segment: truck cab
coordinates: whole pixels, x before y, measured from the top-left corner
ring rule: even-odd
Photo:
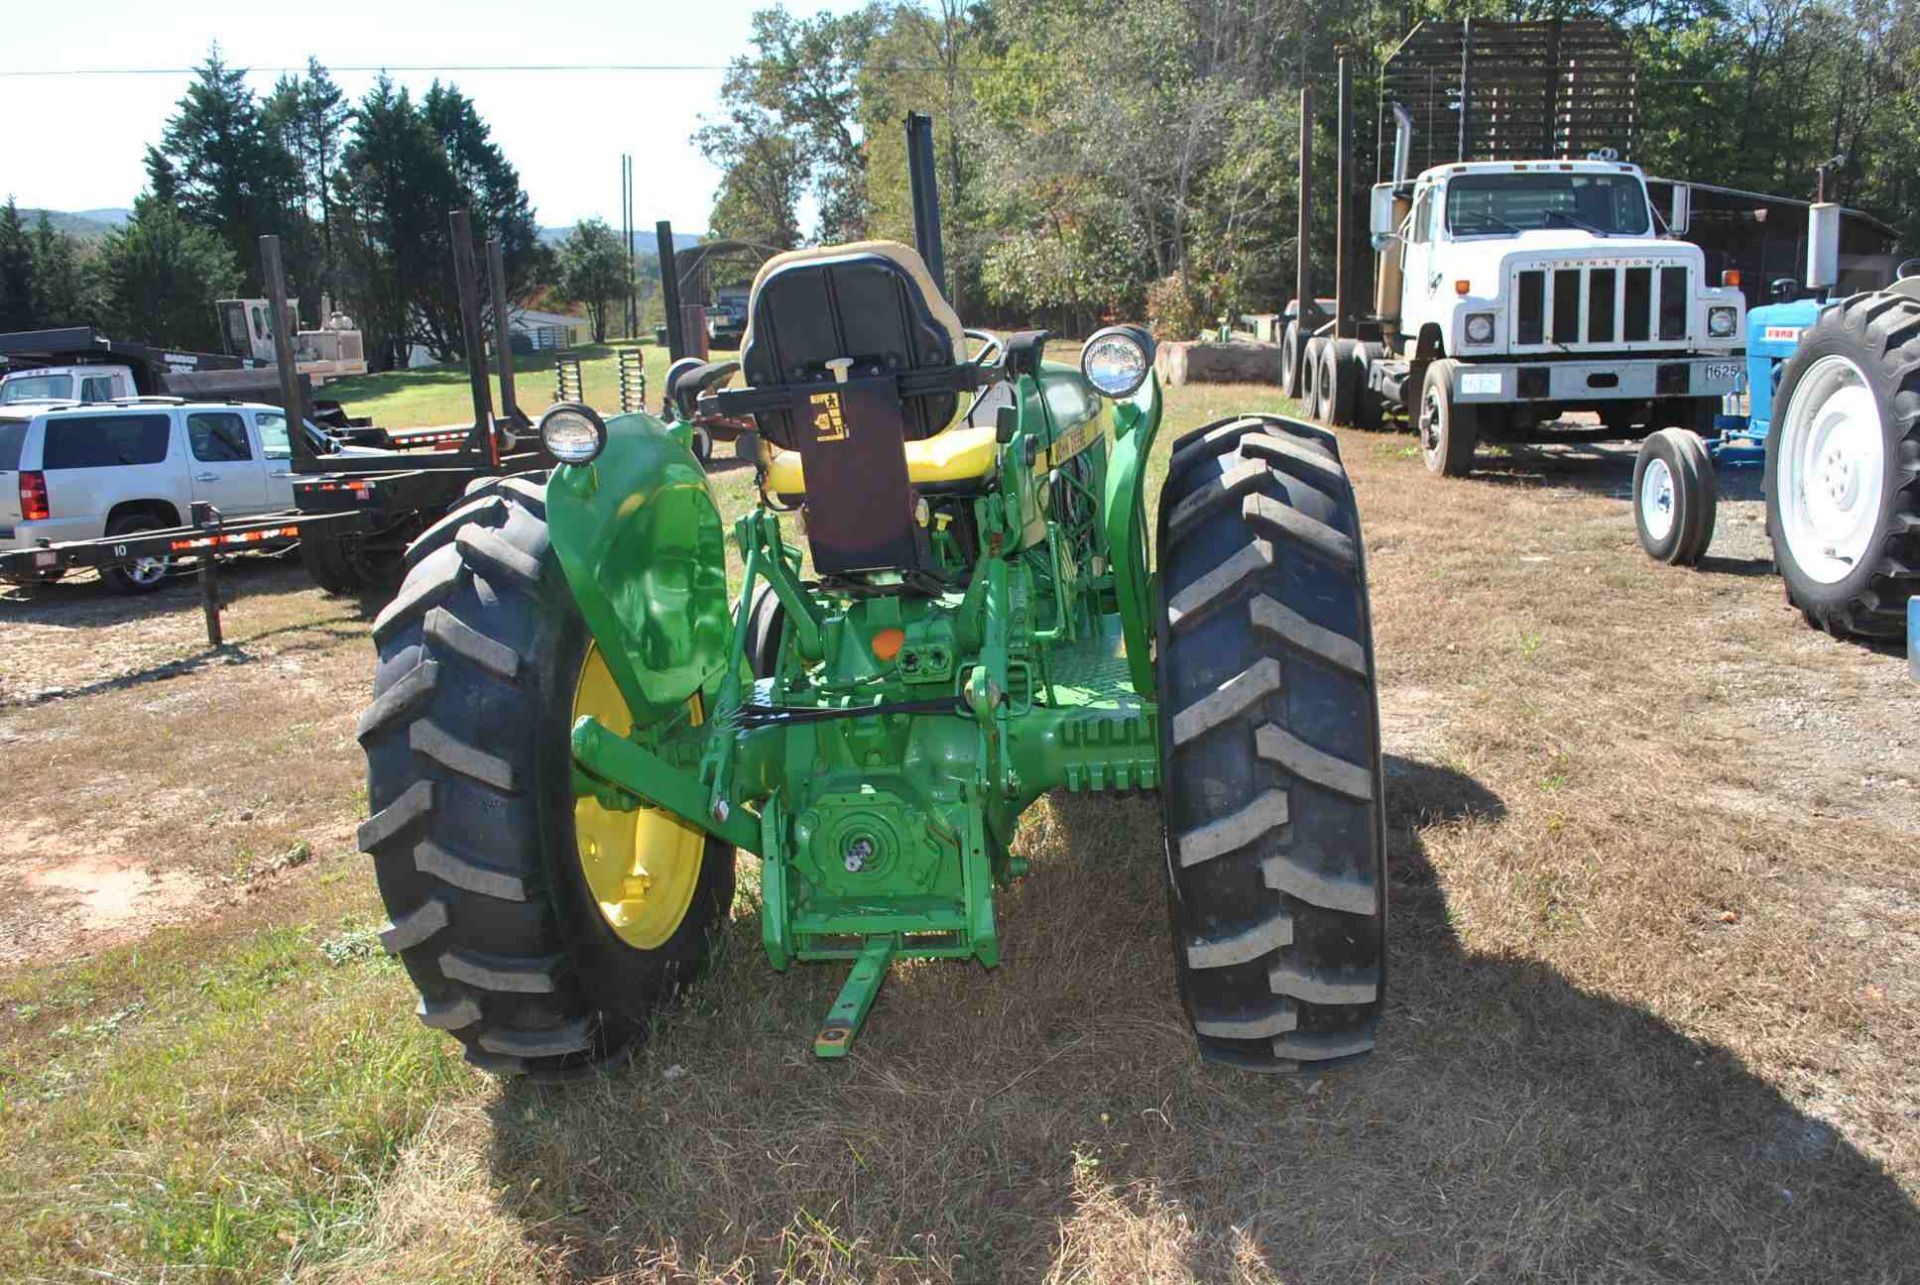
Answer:
[[[295,329],[294,342],[296,369],[309,378],[316,389],[331,379],[367,373],[362,335],[347,314],[332,310],[325,296],[321,297],[324,323],[319,330]],[[223,344],[229,355],[270,366],[276,362],[272,309],[266,298],[220,299],[214,306]]]
[[[717,287],[712,308],[707,312],[707,325],[710,344],[720,347],[737,347],[743,337],[747,323],[749,287],[745,284]]]
[[[1664,232],[1638,166],[1606,160],[1451,163],[1424,171],[1409,185],[1380,184],[1373,191],[1371,226],[1381,265],[1378,310],[1386,321],[1387,349],[1417,372],[1436,360],[1449,357],[1453,399],[1465,405],[1520,404],[1533,419],[1551,418],[1566,410],[1599,409],[1610,424],[1629,415],[1657,419],[1701,418],[1737,386],[1746,334],[1745,304],[1739,288],[1707,283],[1702,250]]]
[[[90,365],[37,366],[0,375],[0,406],[18,406],[34,402],[75,402],[88,406],[138,396],[132,372],[126,365]]]

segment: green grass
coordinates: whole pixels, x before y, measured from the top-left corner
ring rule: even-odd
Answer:
[[[390,1015],[408,1002],[406,979],[378,948],[369,888],[337,895],[360,908],[344,912],[313,895],[285,921],[212,939],[205,930],[176,929],[76,965],[18,972],[0,983],[0,1154],[8,1157],[0,1200],[0,1258],[7,1280],[88,1263],[115,1273],[143,1267],[189,1279],[254,1280],[333,1254],[363,1232],[373,1191],[439,1097],[475,1079],[441,1037]]]
[[[472,423],[470,381],[463,365],[370,374],[327,383],[325,394],[339,400],[351,414],[370,416],[379,426],[392,429],[443,426]],[[657,409],[669,360],[665,349],[650,342],[617,341],[608,344],[578,346],[561,355],[579,358],[586,401],[600,411],[610,413],[619,410],[617,350],[637,346],[644,353],[648,405]],[[555,399],[555,353],[518,356],[514,361],[516,392],[521,409],[534,419]],[[496,375],[492,391],[496,413],[503,405]]]

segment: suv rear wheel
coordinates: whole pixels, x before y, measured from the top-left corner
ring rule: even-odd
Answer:
[[[173,559],[168,556],[154,556],[108,567],[103,572],[103,581],[114,591],[125,594],[145,594],[159,589],[172,569]],[[117,515],[107,524],[105,535],[109,538],[165,529],[169,524],[150,510]]]

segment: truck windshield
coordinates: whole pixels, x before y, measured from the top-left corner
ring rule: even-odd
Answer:
[[[1649,230],[1648,206],[1641,180],[1631,174],[1528,172],[1469,174],[1455,177],[1447,184],[1446,211],[1448,231],[1455,236],[1510,235],[1524,231],[1557,227],[1581,229],[1600,235],[1645,235]]]
[[[0,386],[0,404],[13,404],[30,401],[71,399],[73,395],[73,377],[66,374],[18,375],[7,378]]]

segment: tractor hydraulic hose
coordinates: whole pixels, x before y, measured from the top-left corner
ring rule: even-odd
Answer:
[[[958,699],[946,698],[888,702],[865,706],[840,707],[802,706],[781,706],[758,704],[744,704],[735,713],[734,720],[744,731],[763,727],[887,715],[946,714],[967,717],[971,714]]]

